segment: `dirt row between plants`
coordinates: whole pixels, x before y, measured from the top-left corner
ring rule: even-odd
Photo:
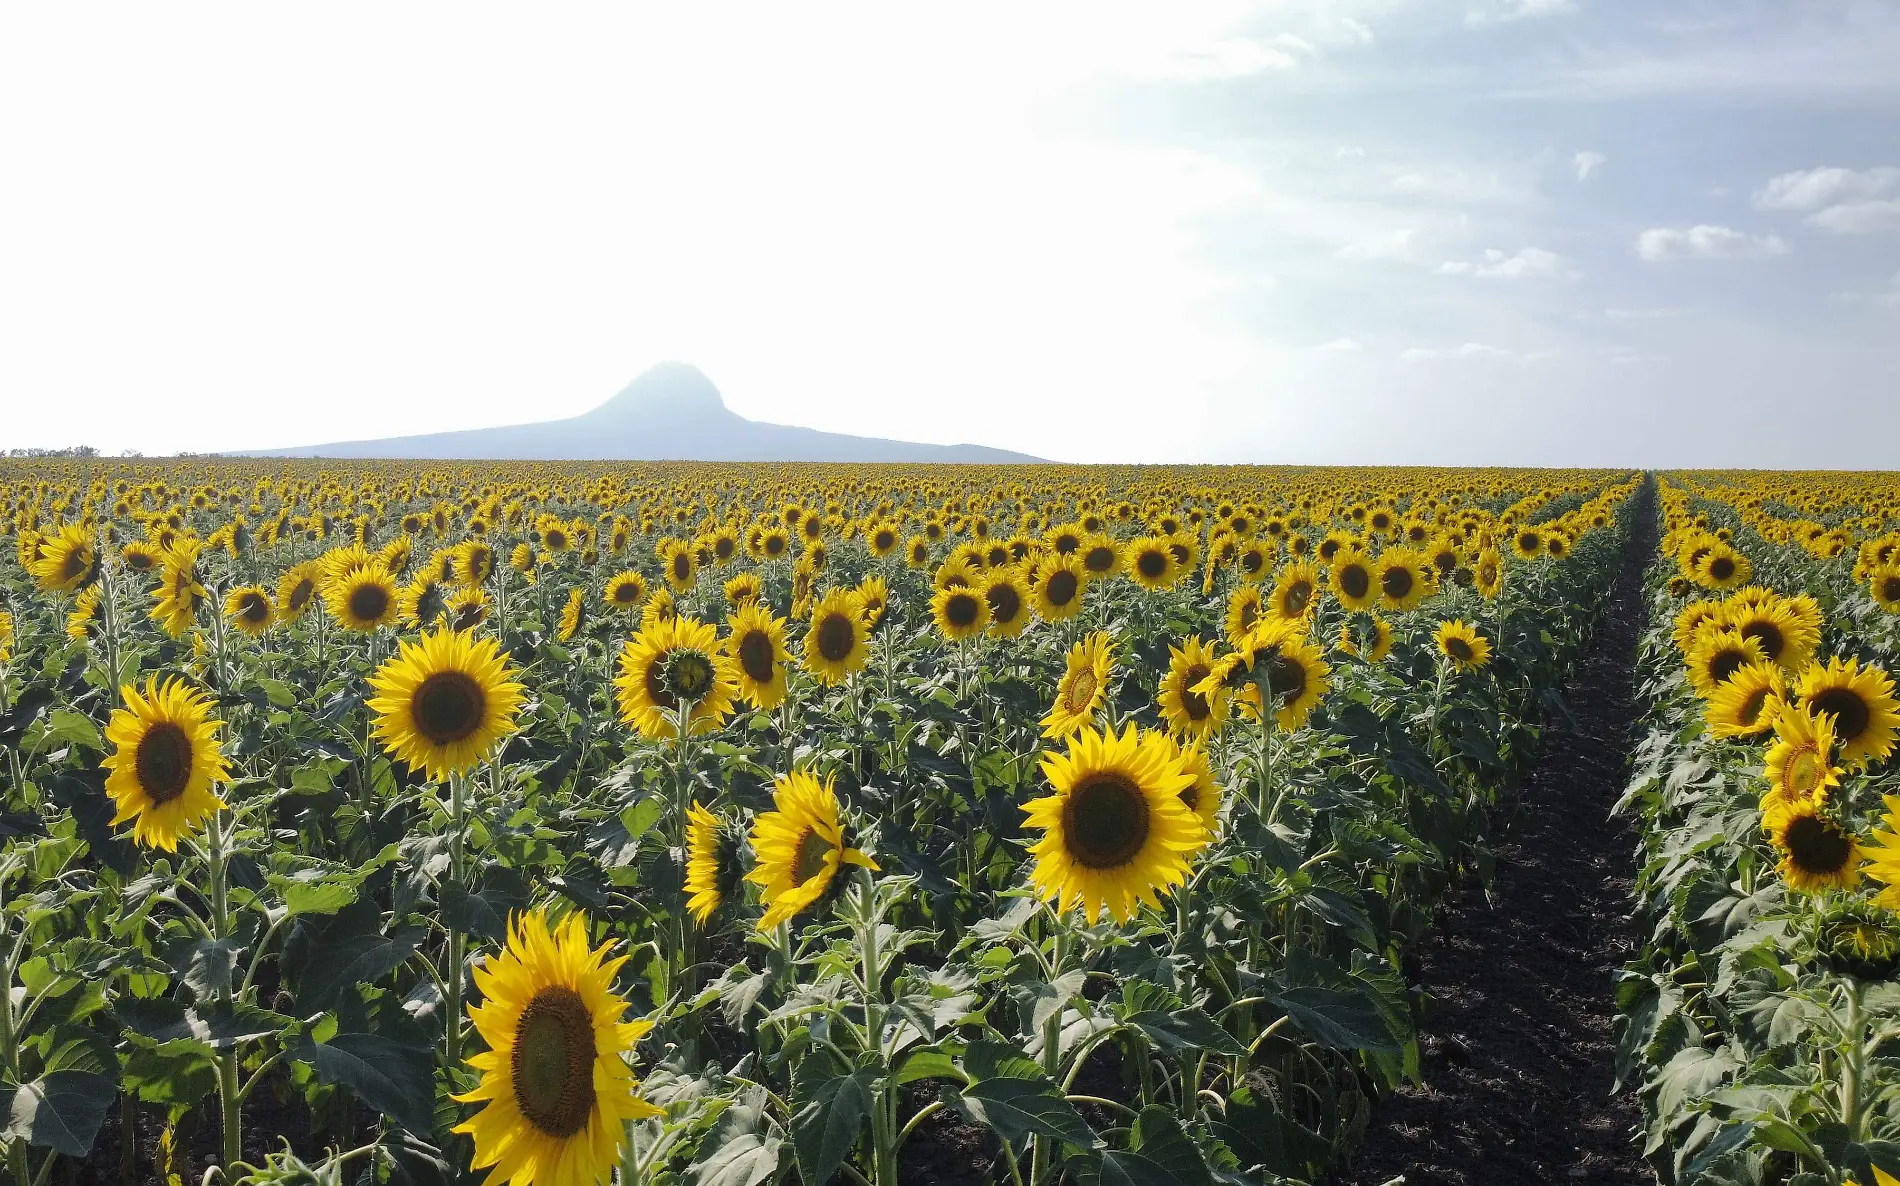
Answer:
[[[1376,1108],[1366,1142],[1337,1180],[1357,1186],[1379,1186],[1401,1178],[1406,1186],[1501,1186],[1508,1183],[1655,1183],[1632,1138],[1641,1114],[1633,1095],[1611,1095],[1614,1055],[1613,977],[1638,943],[1629,916],[1634,838],[1627,823],[1608,814],[1624,787],[1638,710],[1633,697],[1633,658],[1643,619],[1642,572],[1656,545],[1653,510],[1644,508],[1624,554],[1623,567],[1601,622],[1564,694],[1574,720],[1553,722],[1543,735],[1539,759],[1503,821],[1491,899],[1475,881],[1454,896],[1421,954],[1421,981],[1428,995],[1422,1035],[1424,1085],[1404,1090]]]

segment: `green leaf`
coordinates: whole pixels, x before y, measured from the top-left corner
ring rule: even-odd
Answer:
[[[663,811],[663,804],[660,796],[654,795],[640,800],[624,809],[620,814],[619,818],[628,835],[629,841],[636,841],[658,821]]]
[[[952,1056],[937,1046],[918,1046],[909,1051],[897,1069],[895,1081],[898,1085],[934,1078],[960,1080],[962,1076]]]
[[[428,1047],[401,1042],[379,1034],[349,1032],[336,1034],[324,1043],[306,1043],[296,1048],[293,1057],[310,1065],[323,1082],[348,1088],[365,1106],[391,1118],[418,1135],[427,1136],[433,1131],[434,1090],[432,1053]]]
[[[4,1135],[7,1140],[23,1138],[30,1144],[84,1159],[90,1152],[99,1129],[118,1093],[115,1081],[99,1074],[74,1070],[53,1071],[16,1089],[4,1088],[7,1122]]]
[[[1056,1085],[1043,1072],[1040,1066],[1019,1049],[992,1042],[977,1042],[970,1047],[963,1060],[963,1072],[972,1081],[960,1093],[945,1089],[943,1101],[971,1121],[989,1126],[1013,1144],[1033,1133],[1039,1133],[1083,1149],[1095,1148],[1100,1141]]]
[[[1227,1057],[1240,1057],[1246,1055],[1246,1049],[1200,1007],[1192,1007],[1169,1012],[1146,1010],[1128,1015],[1123,1019],[1125,1023],[1140,1030],[1160,1049],[1172,1052],[1204,1049]]]
[[[299,1024],[292,1018],[249,1004],[233,1006],[224,1002],[204,1002],[189,1008],[172,999],[119,999],[113,1009],[131,1033],[161,1047],[176,1042],[188,1043],[191,1048],[217,1050],[292,1030]]]
[[[695,1186],[755,1186],[777,1176],[783,1140],[766,1132],[763,1096],[756,1093],[727,1107],[701,1145],[700,1158],[691,1168]]]
[[[1402,1045],[1392,1033],[1382,1012],[1361,993],[1320,987],[1301,987],[1287,990],[1270,998],[1284,1010],[1298,1028],[1315,1042],[1333,1049],[1372,1051],[1393,1054],[1402,1053]]]
[[[799,1094],[806,1102],[792,1118],[793,1145],[801,1176],[807,1182],[827,1183],[856,1144],[871,1106],[871,1090],[875,1075],[873,1068],[860,1067],[849,1074],[837,1075],[816,1084],[799,1082]],[[808,1066],[825,1056],[815,1055],[806,1062]]]
[[[62,741],[72,745],[78,745],[96,752],[104,752],[104,740],[97,725],[90,717],[69,709],[56,709],[48,716],[44,736],[46,741]]]

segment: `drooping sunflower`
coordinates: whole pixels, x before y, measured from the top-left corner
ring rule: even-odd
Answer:
[[[1229,644],[1238,647],[1260,624],[1266,614],[1266,599],[1258,584],[1243,583],[1233,588],[1223,615],[1223,631]]]
[[[233,589],[226,596],[224,609],[226,617],[239,631],[253,638],[262,636],[273,624],[275,613],[268,591],[258,584]]]
[[[1197,814],[1181,797],[1196,781],[1174,743],[1161,732],[1139,730],[1132,723],[1119,735],[1084,728],[1069,739],[1064,753],[1046,755],[1041,768],[1054,793],[1024,805],[1027,826],[1043,833],[1029,849],[1036,862],[1028,877],[1040,896],[1064,910],[1080,907],[1092,925],[1105,913],[1125,924],[1142,902],[1159,906],[1158,893],[1185,883],[1193,856],[1206,846],[1210,835]]]
[[[844,682],[849,676],[864,667],[869,658],[869,628],[864,619],[862,601],[853,589],[833,589],[825,594],[812,609],[809,627],[803,645],[803,663],[822,684],[829,686]]]
[[[775,616],[761,602],[751,601],[742,605],[729,620],[729,633],[725,641],[727,652],[734,658],[739,692],[758,709],[771,710],[783,703],[787,693],[787,677],[791,656],[786,642],[785,621]]]
[[[1414,608],[1432,591],[1434,570],[1421,556],[1409,549],[1393,548],[1381,554],[1376,567],[1380,606],[1388,611],[1401,612]]]
[[[1768,661],[1757,641],[1727,629],[1705,629],[1700,633],[1687,658],[1687,676],[1692,687],[1706,699],[1724,682],[1745,666]]]
[[[1781,704],[1784,688],[1781,668],[1771,663],[1745,665],[1712,692],[1704,708],[1705,721],[1711,733],[1719,737],[1741,737],[1758,735],[1772,727]]]
[[[1461,620],[1448,620],[1441,623],[1434,636],[1439,651],[1452,665],[1456,671],[1465,672],[1476,670],[1486,665],[1490,659],[1491,647],[1489,641],[1474,628]]]
[[[1074,555],[1056,552],[1044,557],[1037,565],[1034,583],[1034,604],[1037,615],[1047,622],[1059,622],[1072,618],[1081,611],[1088,578],[1078,559]]]
[[[92,531],[85,524],[75,523],[62,526],[41,540],[39,558],[28,567],[39,588],[43,591],[69,593],[74,592],[91,582],[97,572],[97,555]]]
[[[116,749],[101,763],[108,774],[105,789],[117,806],[112,825],[134,820],[133,838],[138,845],[176,851],[179,838],[225,805],[212,788],[229,777],[218,734],[220,723],[212,714],[213,705],[206,696],[175,677],[161,684],[149,676],[143,694],[129,684],[120,689],[125,706],[114,710],[104,734]]]
[[[741,884],[737,839],[712,812],[695,802],[689,808],[687,822],[687,860],[684,889],[688,895],[687,909],[697,925],[705,929],[713,916],[727,900],[738,897]]]
[[[988,632],[992,637],[1005,638],[1018,636],[1027,628],[1031,619],[1031,594],[1019,570],[1012,564],[991,571],[982,585],[983,594],[990,610]]]
[[[1772,839],[1781,856],[1776,869],[1789,888],[1800,892],[1813,893],[1829,889],[1852,889],[1858,880],[1861,850],[1853,834],[1811,802],[1801,802],[1792,806],[1780,816],[1772,833]]]
[[[1210,696],[1194,690],[1213,671],[1216,655],[1214,646],[1206,643],[1197,635],[1187,639],[1179,646],[1171,646],[1169,667],[1161,680],[1157,700],[1160,713],[1170,732],[1198,740],[1218,731],[1229,715],[1231,694],[1224,686]]]
[[[366,704],[374,717],[373,732],[387,751],[414,771],[441,782],[476,765],[498,739],[511,732],[524,692],[513,668],[491,638],[478,639],[466,632],[438,627],[414,642],[400,641],[398,653],[384,661],[368,682],[375,694]]]
[[[578,586],[570,590],[559,620],[556,633],[556,640],[564,643],[572,641],[585,627],[585,590]]]
[[[344,629],[359,633],[369,633],[396,621],[400,608],[398,592],[392,578],[379,563],[371,562],[354,566],[334,577],[324,585],[323,593],[326,610]]]
[[[1823,804],[1840,779],[1833,758],[1835,739],[1832,716],[1815,716],[1802,707],[1783,707],[1773,724],[1775,739],[1764,756],[1764,775],[1770,786],[1761,801],[1764,828],[1772,833],[1782,815],[1798,803]]]
[[[695,736],[718,730],[732,712],[739,692],[736,664],[718,640],[716,626],[685,617],[675,617],[647,626],[624,644],[619,660],[619,672],[613,681],[621,719],[652,740],[675,738],[675,719],[683,701],[692,701],[687,731]]]
[[[982,590],[971,584],[938,589],[931,599],[932,616],[938,630],[948,641],[960,641],[979,634],[988,627],[990,615],[989,604]]]
[[[1335,594],[1343,606],[1350,611],[1369,610],[1379,593],[1373,562],[1356,548],[1342,547],[1336,555],[1331,565],[1331,583]]]
[[[302,619],[318,592],[318,565],[313,561],[305,561],[286,570],[279,579],[275,609],[278,619],[287,623]]]
[[[1320,576],[1318,570],[1308,561],[1294,561],[1281,570],[1267,599],[1267,612],[1273,616],[1288,620],[1306,620],[1313,614],[1320,602]]]
[[[1064,737],[1091,723],[1097,711],[1107,700],[1109,683],[1114,667],[1114,646],[1111,636],[1103,631],[1093,631],[1071,647],[1066,659],[1066,668],[1058,683],[1053,705],[1042,720],[1044,738]]]
[[[1894,750],[1896,732],[1900,730],[1900,701],[1895,700],[1893,679],[1881,667],[1860,664],[1858,660],[1835,657],[1824,666],[1817,661],[1808,665],[1796,687],[1794,701],[1814,714],[1833,716],[1835,734],[1841,746],[1840,760],[1847,769],[1859,770],[1888,758]]]
[[[593,1186],[608,1175],[619,1158],[627,1121],[658,1115],[661,1110],[638,1097],[638,1081],[624,1056],[651,1027],[650,1021],[622,1021],[628,1005],[610,987],[626,956],[608,958],[612,941],[591,949],[584,918],[576,911],[550,930],[544,910],[513,917],[504,951],[476,965],[471,972],[482,1001],[467,1012],[489,1049],[469,1057],[468,1065],[482,1074],[480,1084],[455,1100],[487,1105],[453,1131],[470,1135],[475,1146],[472,1169],[491,1168],[483,1186]]]
[[[1362,658],[1371,663],[1381,662],[1392,651],[1393,633],[1389,622],[1375,613],[1357,613],[1349,615],[1342,621],[1339,646],[1344,653]]]
[[[625,614],[631,615],[639,610],[646,599],[647,588],[645,579],[639,572],[629,569],[609,577],[603,589],[603,600],[609,606]]]
[[[877,871],[877,863],[849,843],[840,820],[840,808],[832,777],[821,780],[805,770],[778,775],[774,784],[775,809],[758,815],[750,837],[756,863],[745,879],[761,886],[765,912],[757,924],[760,931],[770,930],[811,907],[823,898],[844,865],[853,865]]]
[[[1131,541],[1127,548],[1126,573],[1133,581],[1146,590],[1155,591],[1169,587],[1179,579],[1181,571],[1167,537],[1150,535]]]

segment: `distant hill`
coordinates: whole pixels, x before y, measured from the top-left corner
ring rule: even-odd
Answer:
[[[717,389],[698,368],[684,363],[667,362],[644,372],[616,395],[593,410],[568,419],[509,426],[278,449],[244,451],[239,455],[269,457],[476,459],[1034,463],[1043,459],[1010,451],[969,444],[933,445],[862,437],[748,420],[726,408]]]

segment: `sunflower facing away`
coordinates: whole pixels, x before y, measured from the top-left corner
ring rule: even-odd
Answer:
[[[1042,720],[1044,738],[1064,737],[1091,723],[1097,711],[1107,700],[1109,682],[1114,668],[1114,646],[1110,634],[1095,630],[1072,646],[1067,656],[1065,671],[1058,683],[1052,707]]]
[[[1125,924],[1141,903],[1159,905],[1158,892],[1185,883],[1191,858],[1208,843],[1208,830],[1195,810],[1181,796],[1197,783],[1175,744],[1164,734],[1129,725],[1119,736],[1085,728],[1069,739],[1065,753],[1046,755],[1041,767],[1054,793],[1024,805],[1027,826],[1043,834],[1028,850],[1036,860],[1028,879],[1042,897],[1064,910],[1080,907],[1092,925],[1105,913]]]
[[[739,692],[757,708],[768,710],[778,707],[787,695],[787,675],[791,657],[785,638],[785,622],[758,601],[747,601],[729,620],[730,633],[725,640],[726,651],[734,659]]]
[[[848,844],[839,818],[840,809],[831,777],[822,781],[803,770],[777,776],[774,786],[775,809],[758,815],[750,837],[756,863],[745,879],[761,886],[766,909],[757,926],[765,932],[801,913],[822,899],[844,865],[854,865],[875,871],[879,868],[870,857]]]
[[[1745,665],[1710,694],[1704,710],[1706,722],[1711,733],[1719,737],[1740,737],[1759,735],[1773,726],[1783,697],[1784,686],[1781,668],[1771,662]]]
[[[1218,730],[1228,717],[1230,709],[1230,692],[1223,687],[1210,697],[1194,689],[1213,671],[1216,660],[1215,647],[1204,643],[1198,635],[1186,639],[1182,645],[1170,648],[1169,666],[1161,681],[1157,701],[1161,716],[1171,733],[1195,739],[1201,739]]]
[[[1490,659],[1491,649],[1489,641],[1474,628],[1460,620],[1448,620],[1441,623],[1434,636],[1439,651],[1452,665],[1456,671],[1465,672],[1476,670],[1486,665]]]
[[[570,914],[550,931],[544,910],[513,917],[505,950],[473,967],[472,975],[483,1002],[467,1011],[489,1050],[470,1056],[468,1065],[482,1074],[480,1084],[455,1100],[487,1105],[453,1131],[468,1134],[476,1145],[471,1168],[491,1168],[483,1186],[593,1186],[607,1176],[619,1157],[626,1121],[659,1115],[660,1110],[637,1096],[638,1082],[624,1056],[652,1026],[647,1021],[622,1022],[628,1003],[611,991],[612,979],[627,957],[607,958],[612,942],[591,949],[581,914]]]
[[[112,824],[134,821],[133,838],[139,845],[176,851],[179,838],[225,805],[211,788],[229,776],[217,734],[220,724],[212,715],[210,699],[175,677],[160,685],[149,677],[143,694],[129,684],[122,688],[124,707],[114,710],[104,735],[116,748],[102,763],[108,774],[105,789],[118,807]]]
[[[571,641],[579,634],[586,624],[585,599],[585,590],[579,587],[571,589],[561,613],[556,633],[557,641],[565,643]]]
[[[625,643],[619,659],[619,673],[613,681],[621,719],[650,739],[670,739],[676,735],[675,717],[683,700],[691,702],[688,730],[693,736],[716,731],[731,713],[740,690],[733,660],[720,644],[715,626],[689,618],[676,617],[653,623]]]
[[[391,755],[432,780],[442,781],[477,764],[495,741],[511,731],[524,693],[514,670],[492,640],[449,629],[435,629],[415,642],[401,641],[398,653],[385,660],[369,681],[375,695],[366,704],[374,715],[373,732]]]
[[[811,611],[810,625],[804,641],[804,664],[823,685],[837,685],[864,667],[869,658],[869,629],[864,619],[861,599],[853,589],[833,589],[822,597]]]
[[[939,588],[931,599],[931,613],[937,629],[949,641],[960,641],[977,635],[988,627],[990,616],[989,604],[982,590],[972,585]]]
[[[1873,665],[1862,666],[1857,659],[1842,660],[1836,656],[1823,667],[1818,661],[1807,667],[1796,687],[1795,700],[1816,715],[1825,714],[1834,717],[1834,729],[1841,746],[1840,760],[1847,769],[1859,769],[1886,759],[1894,750],[1896,730],[1900,730],[1900,702],[1895,699],[1893,681],[1885,671]]]
[[[1812,801],[1793,804],[1780,815],[1772,832],[1772,839],[1781,857],[1776,869],[1788,887],[1796,891],[1812,893],[1831,888],[1850,889],[1858,882],[1861,850],[1852,833],[1826,815]]]

